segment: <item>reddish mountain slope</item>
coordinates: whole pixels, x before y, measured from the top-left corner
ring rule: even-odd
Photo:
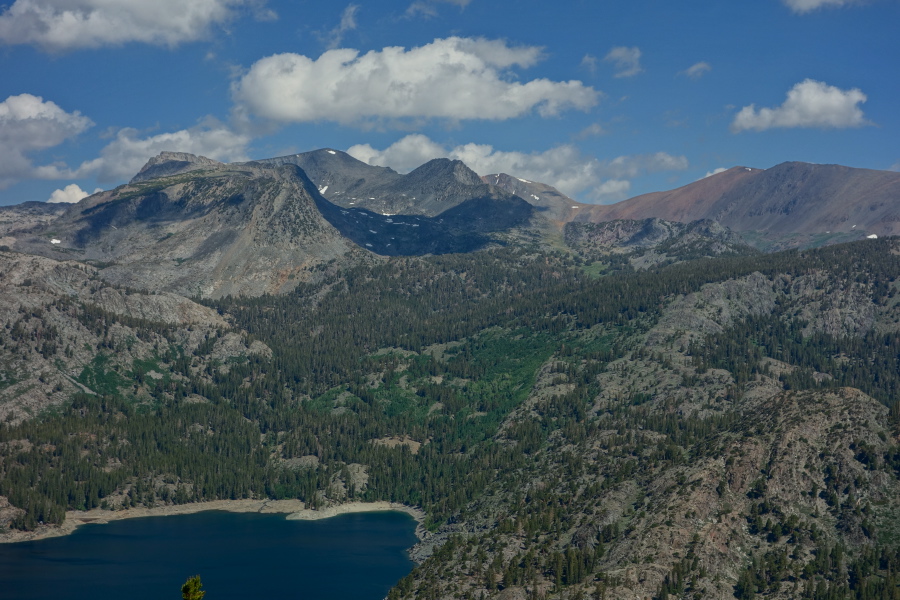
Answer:
[[[699,219],[713,219],[736,231],[758,231],[772,233],[810,233],[865,232],[869,234],[890,235],[900,234],[900,173],[852,168],[836,165],[817,165],[790,161],[765,170],[736,167],[672,191],[647,194],[612,205],[591,207],[575,217],[576,221],[599,222],[620,219],[662,218],[666,220],[687,222]]]

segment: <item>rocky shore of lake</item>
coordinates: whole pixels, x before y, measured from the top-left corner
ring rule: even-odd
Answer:
[[[0,534],[0,543],[12,543],[37,540],[68,535],[84,524],[103,524],[119,519],[180,515],[215,510],[239,513],[254,512],[265,514],[285,514],[287,520],[316,520],[329,518],[344,514],[370,512],[392,511],[405,512],[417,520],[416,535],[421,540],[427,539],[428,533],[423,524],[425,513],[420,509],[397,503],[385,502],[353,502],[325,507],[320,509],[310,509],[300,500],[271,500],[243,499],[241,500],[221,500],[205,502],[151,507],[140,507],[113,511],[100,509],[85,511],[68,511],[64,522],[60,525],[41,525],[33,531],[8,530]]]

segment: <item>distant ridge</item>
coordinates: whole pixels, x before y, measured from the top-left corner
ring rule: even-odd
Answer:
[[[549,185],[502,173],[480,177],[459,160],[433,159],[407,174],[367,164],[335,149],[322,150],[244,163],[225,164],[205,157],[166,151],[149,160],[129,184],[90,196],[73,205],[21,205],[0,210],[0,246],[58,259],[76,259],[98,265],[104,278],[116,284],[209,297],[279,293],[322,276],[326,264],[348,264],[371,259],[369,253],[386,256],[463,253],[514,240],[525,230],[534,239],[562,241],[591,257],[610,252],[610,248],[642,248],[661,231],[676,256],[694,256],[822,245],[871,236],[900,235],[900,173],[791,162],[763,170],[738,166],[674,190],[646,194],[610,206],[578,203]],[[687,224],[701,222],[705,224],[684,230],[660,222]],[[613,222],[613,227],[588,227]]]
[[[329,263],[350,264],[371,258],[369,252],[387,257],[471,252],[494,242],[492,235],[529,224],[536,209],[522,198],[486,184],[460,161],[433,160],[405,176],[388,169],[369,166],[343,153],[327,149],[308,154],[244,163],[226,164],[186,153],[164,152],[149,160],[129,184],[89,196],[76,204],[64,206],[39,204],[38,210],[24,206],[7,209],[0,221],[0,246],[57,259],[73,258],[99,266],[105,280],[138,289],[162,290],[208,298],[282,293],[321,277]],[[363,188],[380,191],[379,196],[358,204],[344,197],[347,208],[323,196],[330,185],[344,190]],[[296,163],[304,163],[319,179],[318,184]]]
[[[798,162],[786,162],[765,170],[735,167],[674,190],[641,195],[612,205],[590,206],[574,217],[576,221],[600,222],[621,219],[659,218],[670,221],[689,222],[701,219],[714,220],[735,231],[755,231],[774,234],[803,233],[863,233],[885,235],[900,235],[900,173],[847,167],[838,165],[821,165]]]
[[[461,161],[442,158],[430,160],[407,174],[400,174],[389,168],[369,165],[341,151],[324,149],[309,152],[256,161],[251,164],[270,165],[292,164],[300,167],[315,184],[321,194],[331,202],[343,208],[362,208],[384,215],[404,214],[434,217],[463,203],[475,199],[498,200],[508,204],[515,194],[487,183]]]
[[[532,206],[537,214],[560,228],[568,222],[602,222],[627,219],[640,220],[651,218],[687,223],[699,220],[714,220],[734,231],[755,232],[765,235],[813,234],[900,235],[900,173],[789,161],[764,170],[740,165],[676,189],[645,194],[611,205],[594,205],[577,202],[549,185],[503,173],[480,177],[460,160],[433,159],[404,175],[389,168],[369,165],[340,150],[326,149],[254,161],[244,165],[270,168],[286,165],[299,166],[325,199],[344,209],[365,209],[381,215],[411,215],[435,217],[466,203],[468,218],[477,215],[480,200],[487,215],[499,210],[489,204],[496,201],[509,208],[517,196]],[[221,162],[185,153],[165,152],[150,160],[133,179],[131,183],[222,166]],[[485,222],[481,230],[492,229]],[[507,217],[502,228],[512,222]]]

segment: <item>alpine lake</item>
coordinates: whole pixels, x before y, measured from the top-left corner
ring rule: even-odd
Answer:
[[[380,600],[414,565],[406,551],[418,541],[414,533],[416,523],[409,515],[397,512],[352,513],[314,521],[286,520],[284,515],[211,511],[192,514],[115,520],[107,524],[87,524],[68,536],[18,543],[0,545],[0,597],[4,600],[83,600],[101,598],[126,598],[130,600],[159,600],[179,598],[181,585],[191,576],[200,575],[207,600],[299,599],[308,600]]]

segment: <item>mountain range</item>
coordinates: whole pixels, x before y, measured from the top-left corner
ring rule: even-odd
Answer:
[[[53,534],[64,521],[88,522],[107,511],[241,498],[299,499],[311,509],[354,501],[393,501],[419,507],[425,515],[412,572],[392,589],[389,599],[774,598],[881,600],[900,594],[900,244],[893,238],[899,174],[792,162],[765,170],[737,167],[682,187],[602,207],[575,202],[549,186],[502,173],[480,177],[459,162],[438,158],[405,175],[327,149],[261,161],[227,164],[183,153],[164,153],[150,160],[129,183],[66,206],[32,203],[0,209],[0,542]]]
[[[513,201],[510,193],[483,182],[479,176],[459,160],[434,159],[405,175],[398,174],[390,168],[371,166],[339,151],[324,149],[306,153],[256,161],[260,164],[269,165],[293,164],[300,167],[318,187],[321,194],[331,202],[343,208],[363,208],[385,215],[401,214],[434,217],[467,201]]]
[[[490,242],[489,234],[529,223],[535,207],[518,197],[487,184],[459,161],[433,160],[406,176],[362,163],[337,151],[324,150],[304,155],[229,165],[183,153],[164,153],[148,162],[129,184],[91,196],[66,210],[55,205],[38,219],[29,216],[39,209],[31,205],[8,209],[8,228],[18,232],[2,239],[13,249],[54,258],[88,261],[101,266],[104,278],[117,284],[146,289],[164,289],[195,296],[254,295],[279,292],[320,276],[322,267],[333,260],[363,260],[363,248],[379,255],[416,255],[474,251]],[[306,165],[319,179],[313,183],[296,163]]]
[[[544,240],[567,228],[566,240],[585,239],[574,232],[584,224],[655,219],[671,222],[713,221],[738,234],[742,244],[767,250],[850,240],[872,235],[891,235],[900,228],[900,173],[790,162],[765,170],[736,167],[671,191],[644,195],[611,205],[592,205],[575,202],[550,186],[504,174],[478,176],[461,162],[437,158],[404,175],[387,168],[368,165],[340,151],[322,150],[244,163],[227,164],[184,153],[163,153],[149,161],[129,184],[92,196],[71,207],[29,203],[0,210],[0,245],[53,258],[92,261],[108,281],[123,285],[207,297],[277,293],[318,277],[329,262],[366,260],[365,255],[398,256],[471,252],[525,230],[538,231]]]

